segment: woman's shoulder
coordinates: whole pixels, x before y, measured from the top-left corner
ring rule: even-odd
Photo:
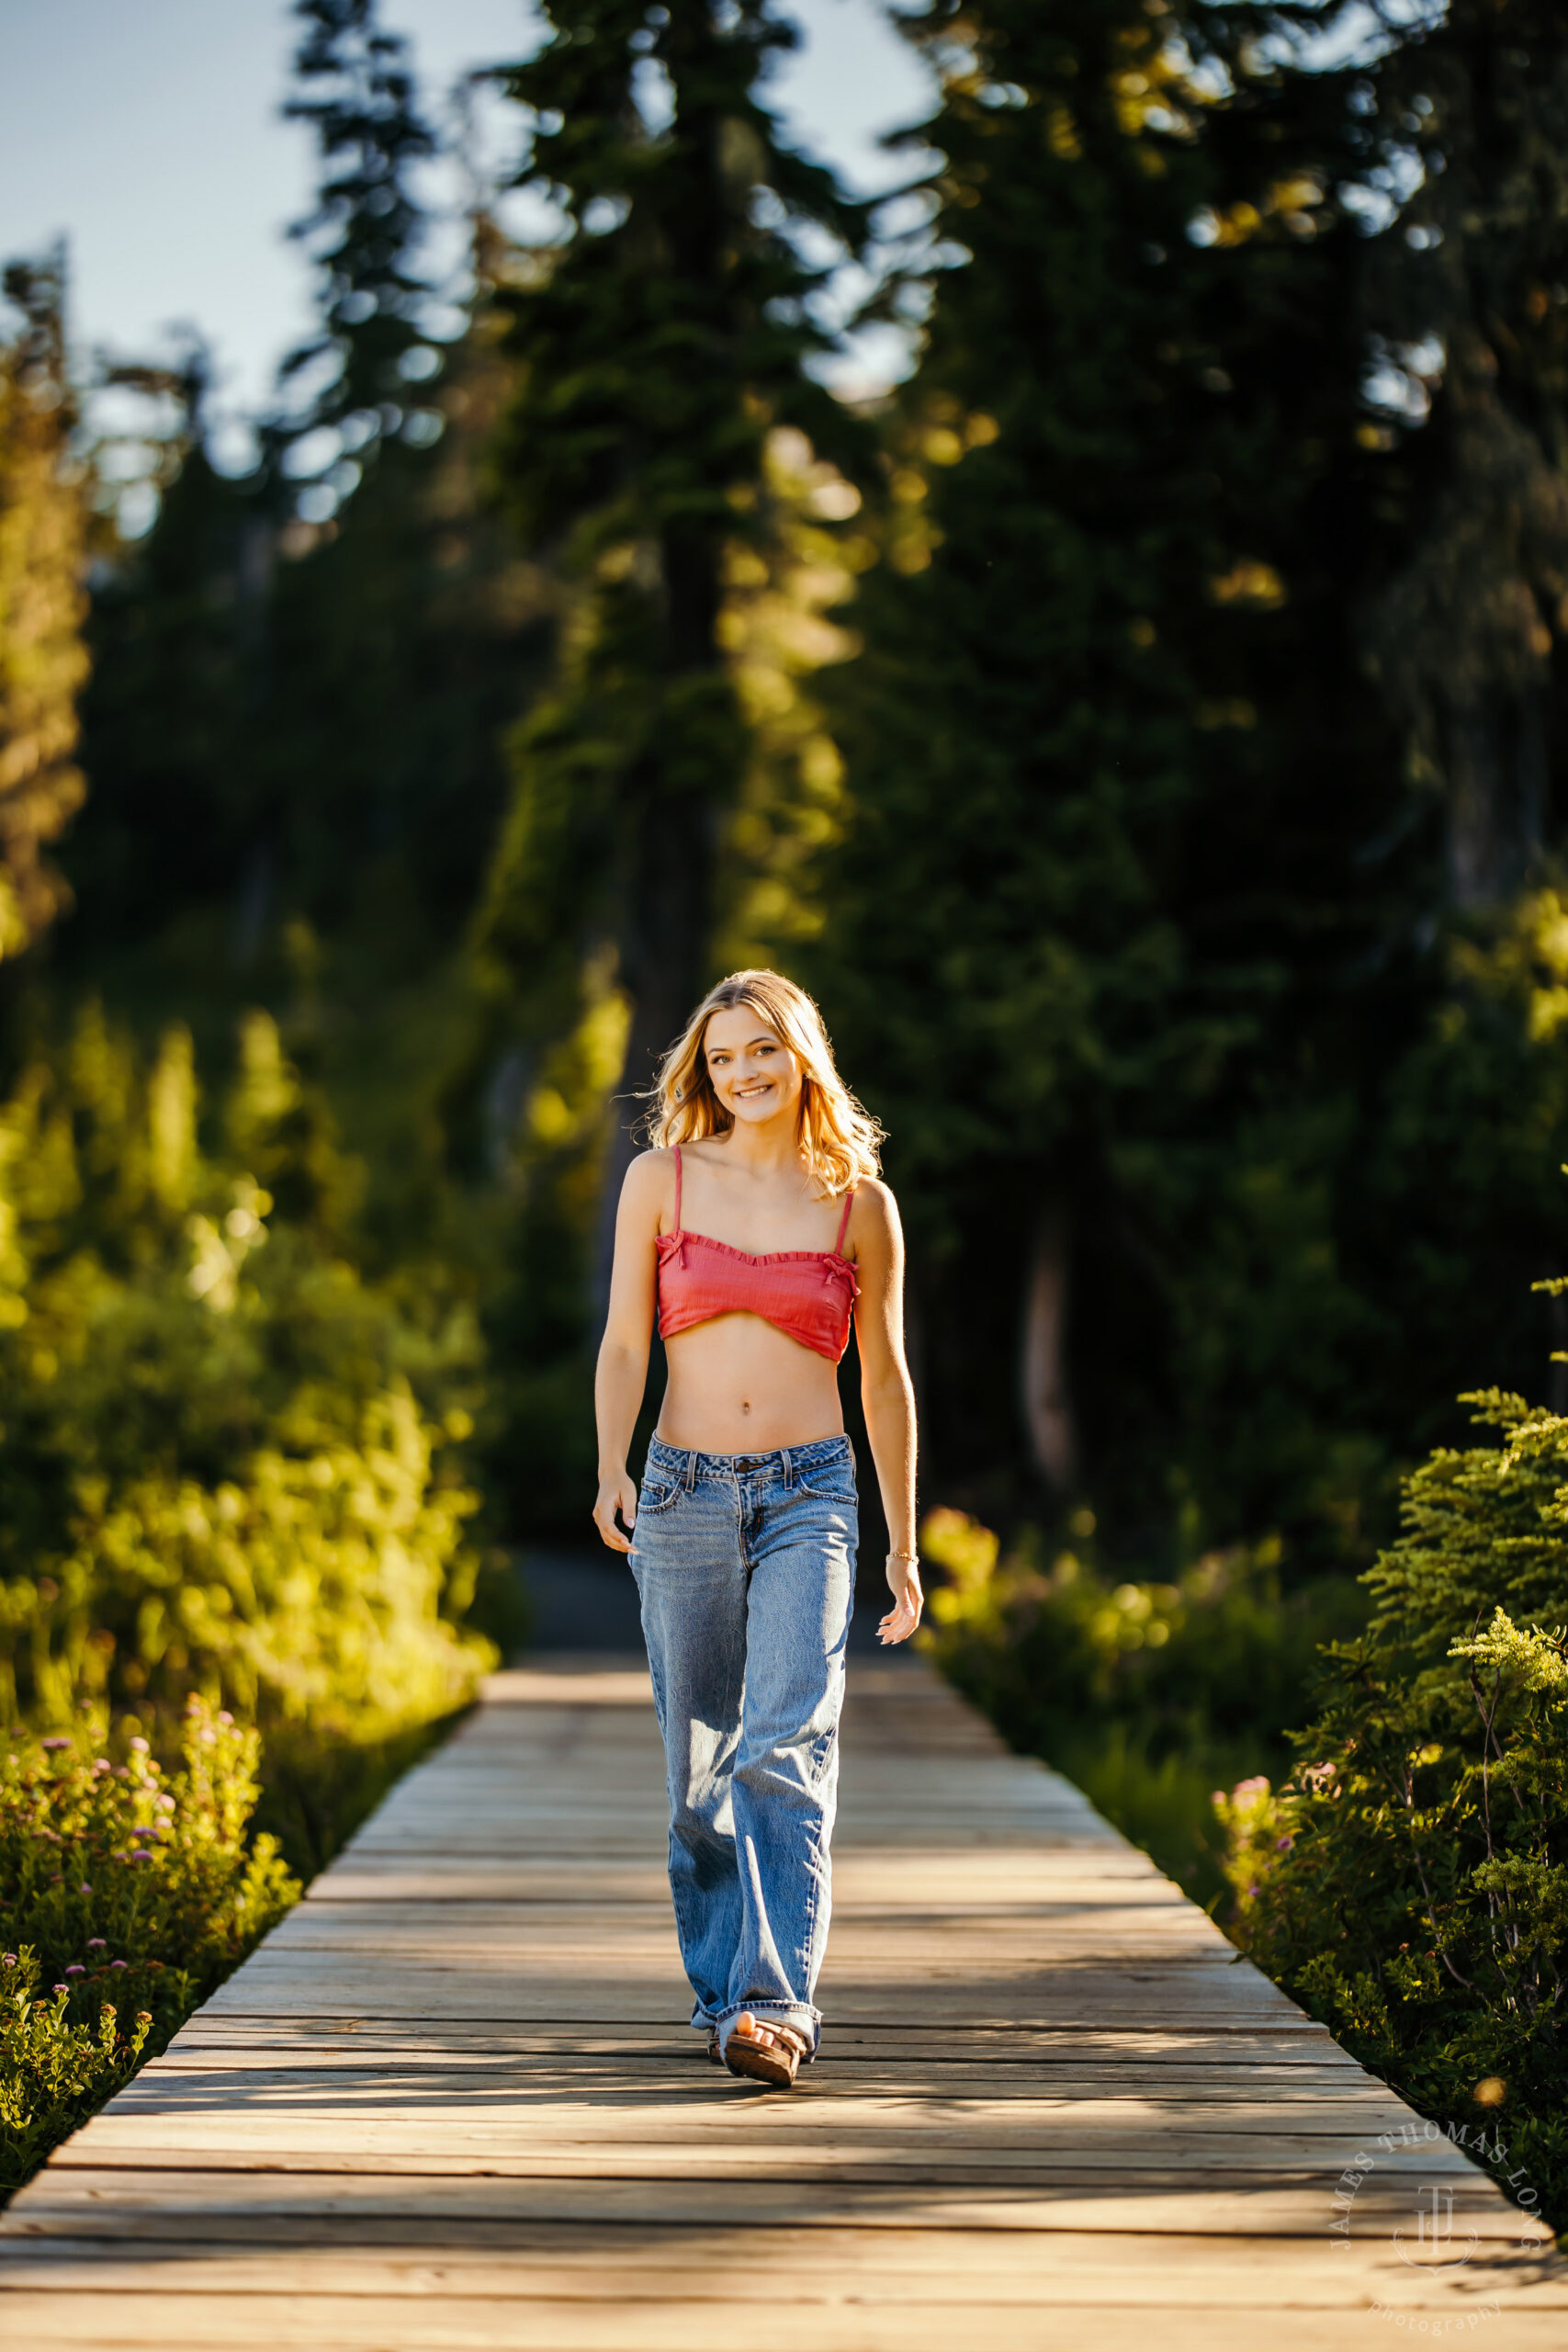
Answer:
[[[872,1175],[858,1178],[850,1188],[857,1205],[863,1203],[874,1205],[885,1212],[896,1208],[895,1196],[891,1188],[882,1177]]]
[[[627,1203],[657,1211],[672,1196],[676,1164],[674,1150],[667,1147],[653,1147],[638,1154],[628,1165],[623,1182],[622,1199]]]
[[[880,1177],[869,1176],[858,1180],[852,1190],[850,1233],[869,1236],[878,1232],[888,1233],[898,1229],[898,1215],[896,1198],[890,1186]]]

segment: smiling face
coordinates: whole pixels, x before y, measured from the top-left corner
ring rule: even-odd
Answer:
[[[802,1063],[755,1008],[743,1004],[715,1012],[708,1020],[704,1044],[705,1066],[717,1101],[737,1123],[759,1124],[785,1114],[793,1118],[798,1111],[803,1083]]]

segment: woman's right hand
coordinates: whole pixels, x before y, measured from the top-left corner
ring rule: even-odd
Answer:
[[[625,1469],[619,1472],[606,1474],[602,1477],[592,1512],[593,1521],[606,1546],[625,1554],[631,1550],[631,1537],[626,1531],[635,1527],[637,1488]]]

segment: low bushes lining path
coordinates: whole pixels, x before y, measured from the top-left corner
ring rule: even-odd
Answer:
[[[1568,2266],[1520,2242],[1522,2217],[1479,2170],[1332,2043],[1057,1775],[1016,1757],[919,1661],[852,1660],[824,2055],[787,2097],[715,2075],[690,2030],[663,1880],[661,1759],[643,1668],[570,1656],[499,1674],[450,1744],[410,1775],[293,1913],[146,2071],[63,2148],[0,2220],[0,2338],[19,2347],[219,2346],[467,2352],[523,2343],[570,2352],[882,2352],[1090,2345],[1098,2351],[1270,2346],[1288,2352],[1387,2344],[1399,2332],[1460,2333],[1505,2352],[1559,2345],[1568,2312]]]

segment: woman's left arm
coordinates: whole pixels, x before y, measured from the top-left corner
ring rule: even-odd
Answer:
[[[916,1424],[914,1394],[905,1354],[903,1322],[904,1243],[896,1202],[888,1187],[870,1180],[857,1189],[848,1238],[853,1245],[860,1292],[856,1314],[863,1410],[891,1544],[886,1571],[895,1604],[878,1626],[884,1645],[904,1641],[919,1624],[923,1602],[916,1551]]]

